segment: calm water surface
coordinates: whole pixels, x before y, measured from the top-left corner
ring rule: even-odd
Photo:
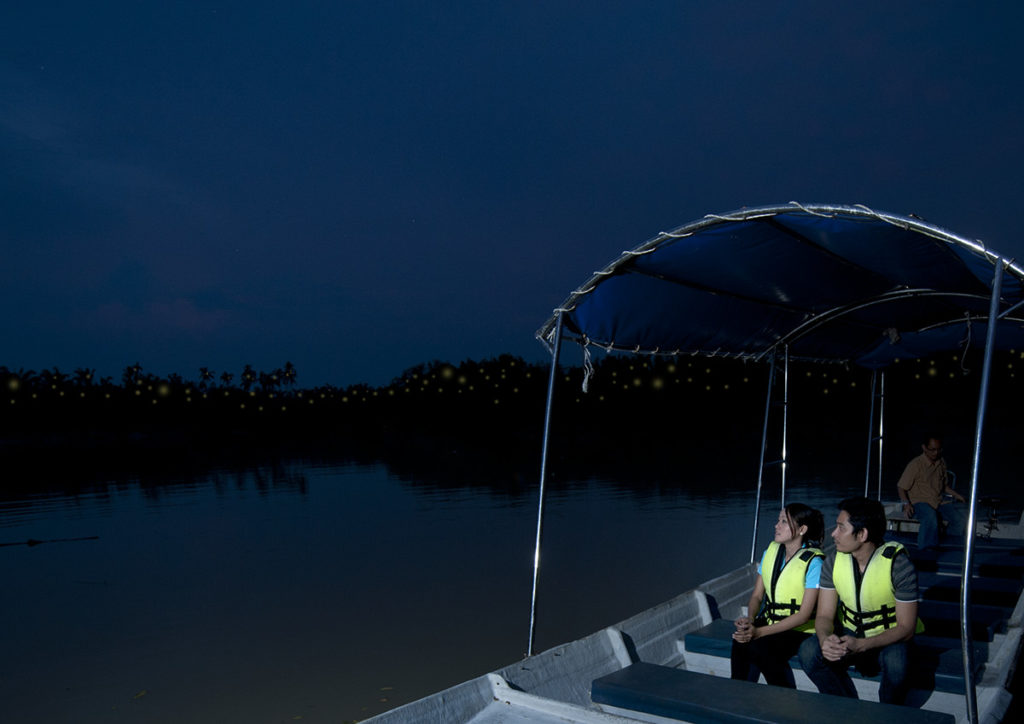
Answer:
[[[384,465],[322,464],[294,461],[266,469],[212,472],[197,479],[155,486],[143,479],[104,486],[83,494],[43,496],[0,503],[0,544],[0,566],[5,584],[0,606],[4,627],[0,649],[0,722],[96,722],[335,722],[361,719],[517,660],[526,650],[536,513],[536,487],[501,492],[483,488],[449,489],[392,475]],[[709,478],[680,488],[625,487],[597,479],[552,485],[547,505],[535,648],[541,650],[609,625],[748,559],[752,502],[748,492]],[[795,485],[788,496],[830,508],[847,490],[813,494]],[[768,501],[759,541],[768,541],[778,504]],[[23,545],[21,541],[94,537],[98,539]]]

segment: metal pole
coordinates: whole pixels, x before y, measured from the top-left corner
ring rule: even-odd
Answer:
[[[781,463],[781,507],[784,508],[786,504],[786,491],[787,453],[788,396],[789,358],[789,350],[788,345],[785,347],[784,368],[784,387],[783,410],[782,450]]]
[[[537,519],[530,615],[530,620],[527,656],[532,655],[536,620],[536,605],[538,585],[544,498],[547,472],[548,447],[550,431],[550,424],[554,390],[561,344],[563,317],[561,311],[557,317],[554,342],[552,350],[552,359],[547,396],[544,426]]]
[[[883,369],[880,374],[880,385],[878,431],[878,500],[881,501],[882,497],[882,475],[883,463],[884,441],[884,423],[885,401],[885,372]]]
[[[966,696],[967,718],[971,724],[978,723],[977,698],[974,675],[974,657],[970,626],[971,579],[974,535],[976,524],[977,487],[983,425],[986,409],[991,365],[1003,272],[1003,261],[999,258],[996,262],[988,321],[974,441],[974,450],[971,472],[971,485],[968,517],[965,532],[965,545],[961,593],[961,634]]]
[[[751,563],[755,561],[761,495],[763,478],[768,427],[775,373],[775,353],[771,357],[768,381],[768,389],[765,410],[761,446],[760,464],[758,473],[753,528],[750,558]]]
[[[871,380],[870,396],[869,419],[869,430],[867,448],[865,476],[864,491],[864,497],[867,497],[869,488],[871,464],[871,455],[873,438],[874,413],[876,394],[875,395],[877,381],[878,371],[873,369]]]

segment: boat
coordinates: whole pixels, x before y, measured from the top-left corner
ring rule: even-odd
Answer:
[[[522,660],[367,720],[379,724],[422,722],[794,722],[846,717],[898,722],[999,722],[1006,717],[1024,629],[1024,514],[997,515],[995,501],[979,500],[979,474],[993,354],[1002,349],[1024,349],[1024,269],[987,245],[912,216],[880,212],[861,205],[788,203],[711,215],[656,236],[619,256],[573,291],[536,333],[552,357],[542,452],[527,657]],[[738,566],[723,562],[721,575],[675,597],[585,637],[534,653],[533,642],[554,381],[563,343],[578,343],[588,372],[592,353],[736,358],[764,364],[768,378],[759,469],[752,494],[754,513],[750,560]],[[859,700],[820,694],[795,663],[796,691],[729,679],[731,621],[743,614],[756,576],[757,531],[766,471],[776,467],[785,504],[788,369],[794,361],[861,366],[871,371],[870,419],[865,470],[865,494],[887,503],[891,538],[904,540],[918,568],[925,633],[918,636],[912,689],[906,707],[878,703],[878,680],[855,678]],[[912,522],[903,518],[898,501],[886,499],[881,480],[885,410],[885,369],[892,363],[942,351],[976,352],[982,359],[970,481],[967,542],[927,556],[915,551]],[[768,456],[781,431],[781,457]]]

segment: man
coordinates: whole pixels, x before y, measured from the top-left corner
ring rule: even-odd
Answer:
[[[922,445],[922,453],[909,462],[898,482],[898,492],[903,504],[903,512],[908,517],[915,518],[920,522],[917,544],[920,551],[938,548],[940,520],[945,519],[949,524],[949,532],[962,537],[966,526],[966,514],[963,508],[955,503],[943,502],[943,495],[948,494],[961,504],[966,499],[949,486],[946,465],[942,457],[943,449],[941,439],[933,435],[928,437]]]
[[[918,628],[918,591],[916,571],[904,547],[900,543],[884,542],[886,519],[883,504],[864,498],[851,498],[841,502],[835,530],[831,533],[837,549],[826,560],[822,568],[814,634],[802,643],[799,654],[803,670],[821,692],[857,698],[857,691],[847,670],[852,665],[865,676],[882,675],[878,699],[884,703],[902,704],[906,698],[910,641]],[[840,630],[833,630],[838,620]]]

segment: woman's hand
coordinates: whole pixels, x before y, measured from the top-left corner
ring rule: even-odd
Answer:
[[[747,643],[754,638],[754,627],[749,617],[741,617],[735,621],[736,630],[731,637],[739,643]]]

